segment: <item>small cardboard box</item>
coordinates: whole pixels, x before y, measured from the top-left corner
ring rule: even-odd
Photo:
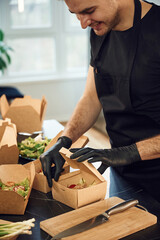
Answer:
[[[31,191],[35,175],[35,168],[33,164],[31,165],[30,170],[28,170],[23,166],[19,164],[12,164],[8,165],[1,165],[0,168],[0,178],[1,180],[4,184],[10,181],[12,182],[19,183],[25,179],[26,178],[28,178],[30,183],[30,188],[26,199],[17,193],[13,191],[6,190],[6,191],[0,189],[0,214],[10,214],[23,215],[25,211],[28,201]]]
[[[17,144],[17,133],[15,124],[12,124],[9,118],[4,120],[0,120],[0,165],[3,164],[14,164],[18,163],[19,155],[19,150]]]
[[[90,204],[94,202],[99,201],[104,199],[106,194],[107,182],[94,166],[86,161],[81,163],[79,163],[75,160],[70,159],[71,152],[67,149],[63,148],[59,151],[71,167],[75,169],[79,169],[79,170],[60,176],[58,183],[53,180],[52,195],[54,199],[59,201],[75,209],[79,208],[88,204]],[[77,184],[82,178],[86,181],[88,187],[81,189],[68,188],[69,185],[73,184]]]
[[[44,117],[46,110],[47,103],[45,97],[42,98],[42,100],[38,99],[33,99],[29,96],[24,96],[24,98],[18,98],[14,99],[10,105],[9,104],[5,95],[2,95],[1,99],[0,100],[0,104],[1,114],[3,119],[8,118],[10,118],[12,122],[16,125],[18,133],[19,132],[26,132],[31,133],[37,131],[41,131],[44,118]]]
[[[48,185],[48,183],[46,177],[41,170],[42,170],[42,166],[40,160],[38,159],[36,160],[33,161],[33,162],[35,166],[35,170],[36,172],[34,181],[33,186],[33,188],[37,190],[42,192],[47,193],[51,191],[51,189]],[[79,148],[77,147],[82,147],[86,145],[88,141],[88,137],[84,136],[82,136],[70,147]],[[44,152],[45,152],[55,144],[60,136],[61,136],[62,132],[61,130],[51,141],[47,147],[46,147]],[[68,173],[70,171],[70,167],[68,163],[65,163],[63,167],[64,171],[63,170],[62,175]],[[31,163],[28,163],[24,165],[27,169],[29,168]],[[54,165],[55,164],[51,165],[54,166]]]
[[[44,193],[47,193],[51,191],[51,189],[48,185],[48,183],[46,177],[43,173],[42,171],[42,167],[41,163],[39,159],[35,160],[34,159],[33,163],[35,167],[35,178],[33,184],[33,189],[35,189]],[[64,168],[63,166],[64,170],[62,174],[68,173],[70,168],[68,164],[65,163]],[[28,169],[31,163],[28,163],[24,165],[27,169]]]

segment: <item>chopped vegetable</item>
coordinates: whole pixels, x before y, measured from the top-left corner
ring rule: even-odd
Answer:
[[[79,182],[76,184],[74,184],[68,185],[68,188],[75,189],[81,189],[91,186],[95,184],[95,181],[94,181],[89,185],[88,186],[85,180],[86,179],[81,178]]]
[[[44,152],[45,148],[50,142],[51,140],[46,137],[45,140],[44,138],[43,140],[41,135],[39,135],[35,138],[33,138],[29,137],[24,140],[20,143],[18,143],[19,152],[22,157],[25,157],[29,158],[34,159],[40,158],[38,157]]]
[[[23,197],[24,197],[25,200],[26,198],[27,197],[30,186],[29,179],[27,178],[25,179],[23,179],[25,180],[19,183],[9,182],[8,181],[5,185],[0,179],[0,189],[6,191],[14,191],[16,192]]]
[[[76,187],[76,184],[72,184],[68,186],[68,188],[72,188]]]
[[[35,222],[35,220],[33,217],[32,219],[20,222],[10,223],[4,224],[0,224],[0,240],[3,239],[5,240],[6,238],[8,239],[9,237],[13,237],[20,234],[27,234],[31,235],[32,234],[31,227],[33,227],[36,225],[32,222]]]

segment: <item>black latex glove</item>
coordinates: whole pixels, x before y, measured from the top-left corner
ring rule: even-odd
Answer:
[[[109,166],[103,163],[102,163],[98,169],[97,169],[102,175],[105,171]],[[84,149],[82,148],[72,148],[71,147],[70,152],[74,153],[79,152],[77,151]],[[74,154],[70,155],[73,156],[71,158],[73,159],[77,157],[74,157]],[[90,149],[91,151],[91,148],[84,148],[86,149]]]
[[[59,150],[63,147],[68,148],[71,146],[72,142],[73,141],[69,138],[65,136],[63,136],[58,139],[56,144],[49,149],[40,156],[40,160],[42,165],[42,169],[44,174],[47,178],[48,183],[49,187],[52,187],[52,179],[53,177],[55,181],[58,181],[60,175],[63,170],[63,166],[65,161],[59,152]],[[54,163],[56,165],[53,167],[50,166]]]
[[[80,162],[87,160],[91,163],[98,162],[102,162],[102,163],[98,170],[101,174],[106,170],[107,167],[111,166],[115,167],[128,165],[130,164],[141,160],[136,144],[131,144],[133,145],[128,146],[110,149],[97,149],[87,148],[75,149],[70,149],[71,152],[75,152],[70,156],[71,159],[78,158],[77,161]],[[105,167],[106,164],[106,168]]]

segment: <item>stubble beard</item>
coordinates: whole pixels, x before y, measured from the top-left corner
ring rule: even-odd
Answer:
[[[118,12],[117,12],[113,18],[113,20],[111,21],[107,21],[107,19],[104,23],[103,21],[104,26],[103,26],[102,30],[98,31],[94,30],[95,34],[99,36],[102,36],[106,34],[112,30],[114,30],[115,27],[119,24],[120,20],[120,18]]]

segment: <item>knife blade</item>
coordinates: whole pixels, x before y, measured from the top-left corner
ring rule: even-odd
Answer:
[[[74,235],[85,231],[95,227],[106,222],[109,218],[110,216],[115,214],[118,213],[122,212],[130,208],[139,204],[138,200],[133,200],[127,200],[118,204],[117,204],[109,209],[103,213],[87,220],[83,222],[65,230],[59,233],[50,239],[53,240],[57,240],[66,237]]]

